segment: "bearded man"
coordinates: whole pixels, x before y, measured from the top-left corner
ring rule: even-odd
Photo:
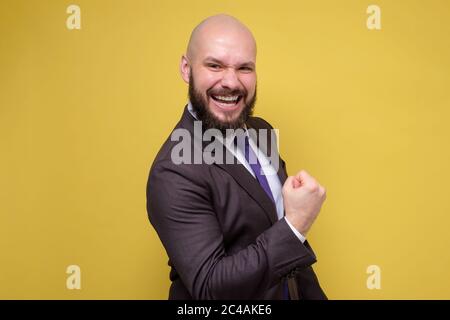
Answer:
[[[311,266],[316,262],[316,257],[306,237],[319,212],[326,197],[325,189],[304,170],[288,177],[284,161],[279,157],[272,127],[263,119],[252,116],[256,98],[256,42],[250,30],[235,18],[227,15],[216,15],[206,19],[193,29],[185,54],[181,57],[180,70],[182,78],[189,86],[189,101],[171,135],[162,146],[151,167],[147,187],[147,210],[150,222],[156,230],[169,257],[171,286],[168,299],[327,299]],[[203,155],[208,144],[194,136],[196,127],[204,131],[212,129],[225,135],[214,140],[224,145],[224,153],[212,162],[175,161],[177,142],[173,139],[177,132],[186,132],[193,138],[187,140],[193,153],[184,150],[182,157],[189,159]],[[275,154],[278,164],[267,159]],[[249,130],[262,134],[250,135]]]

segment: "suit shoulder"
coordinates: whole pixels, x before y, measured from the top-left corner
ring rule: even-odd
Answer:
[[[158,180],[165,180],[166,183],[172,183],[175,181],[179,181],[179,179],[189,181],[194,184],[203,185],[208,185],[207,181],[210,174],[210,165],[200,164],[196,164],[191,161],[183,162],[179,159],[177,154],[172,155],[171,152],[174,145],[170,144],[156,157],[150,169],[148,180],[148,182]]]
[[[249,116],[248,122],[252,128],[253,127],[258,128],[273,129],[273,127],[269,122],[264,119],[260,117],[254,116],[250,117]]]

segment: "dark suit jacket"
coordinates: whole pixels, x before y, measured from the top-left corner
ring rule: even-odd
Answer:
[[[147,188],[147,210],[150,221],[156,230],[167,252],[169,259],[171,285],[169,299],[283,299],[282,282],[289,278],[294,278],[297,285],[299,297],[305,299],[326,299],[311,265],[317,261],[314,253],[307,240],[303,245],[290,228],[284,219],[278,220],[275,206],[257,181],[242,164],[174,164],[171,159],[171,151],[178,141],[171,141],[169,136],[157,155],[151,168]],[[186,108],[176,128],[183,128],[193,135],[195,120]],[[260,118],[252,117],[247,122],[248,127],[256,129],[271,129],[270,125]],[[278,175],[283,185],[287,177],[284,161],[280,160]],[[269,136],[268,142],[274,143],[274,137]]]

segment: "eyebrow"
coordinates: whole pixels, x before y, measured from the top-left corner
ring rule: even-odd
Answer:
[[[209,56],[204,59],[204,62],[211,62],[216,63],[222,65],[226,65],[226,64],[219,60],[213,57],[212,57]],[[255,67],[255,63],[251,61],[250,61],[239,64],[239,67]]]

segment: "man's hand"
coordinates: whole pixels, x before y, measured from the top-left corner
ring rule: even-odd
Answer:
[[[291,224],[305,237],[318,215],[322,205],[326,198],[326,190],[312,177],[306,171],[302,170],[295,176],[288,177],[283,186],[282,192],[286,217]]]

